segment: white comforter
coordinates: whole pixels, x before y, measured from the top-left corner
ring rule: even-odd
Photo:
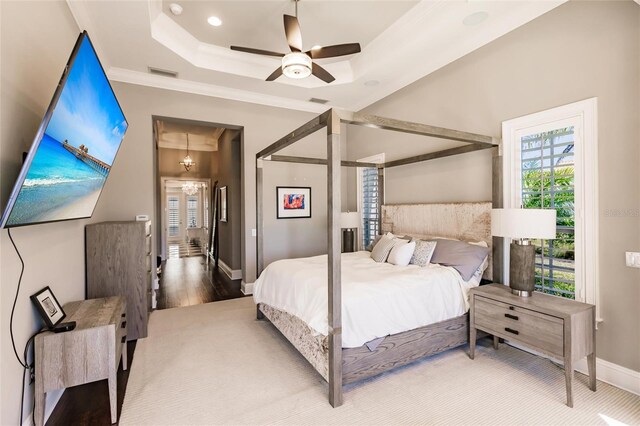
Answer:
[[[342,254],[342,336],[344,348],[358,347],[374,339],[428,325],[462,315],[469,309],[468,292],[477,282],[465,282],[455,269],[434,264],[423,268],[414,265],[398,266],[387,263],[377,263],[370,258],[370,252],[355,252]],[[313,257],[281,260],[271,263],[263,272],[255,284],[253,297],[256,303],[264,303],[298,317],[320,334],[328,335],[327,304],[327,255]]]

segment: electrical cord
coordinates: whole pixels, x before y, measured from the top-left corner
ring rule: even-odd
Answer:
[[[31,378],[32,367],[33,368],[35,364],[35,358],[31,364],[29,364],[28,359],[29,350],[33,343],[36,336],[45,330],[40,330],[32,335],[28,340],[26,344],[24,349],[23,356],[24,365],[26,365],[25,370],[28,374],[28,377]],[[23,373],[20,410],[20,425],[22,425],[23,421],[24,398],[25,386],[25,376]],[[35,391],[33,404],[35,405]],[[34,416],[32,414],[32,419]]]
[[[13,349],[16,358],[20,364],[23,368],[28,369],[28,365],[25,363],[23,363],[19,356],[16,348],[14,336],[13,331],[13,321],[16,304],[19,296],[20,288],[24,272],[25,267],[23,259],[15,243],[11,234],[11,230],[9,227],[8,231],[8,235],[11,242],[21,263],[21,270],[17,286],[16,292],[13,303],[10,318],[10,336]]]

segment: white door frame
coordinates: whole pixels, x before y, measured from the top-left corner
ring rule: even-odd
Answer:
[[[576,299],[588,303],[596,305],[596,318],[600,322],[598,249],[599,235],[598,198],[598,161],[597,97],[584,100],[502,122],[502,133],[503,175],[504,179],[503,192],[504,208],[518,207],[517,184],[512,174],[520,158],[515,158],[518,151],[514,147],[519,141],[524,132],[536,133],[555,124],[560,126],[568,124],[574,126],[575,138],[574,156],[576,165],[575,183],[582,189],[576,193],[575,211],[576,217],[580,219],[580,225],[576,224],[576,230],[581,239],[576,234],[576,244],[581,247],[576,252],[576,258],[581,264],[581,271],[576,271],[576,282],[581,288],[576,290]],[[504,271],[508,271],[510,239],[504,238]],[[508,274],[505,273],[505,283],[508,283]]]
[[[201,182],[207,184],[207,191],[211,190],[211,178],[193,178],[171,177],[160,177],[161,226],[161,251],[160,255],[163,261],[167,259],[167,246],[166,242],[167,236],[167,192],[166,188],[169,181],[192,182]],[[201,218],[202,216],[202,212],[198,211]],[[208,224],[203,224],[204,227],[208,227]],[[211,207],[209,204],[209,212],[211,212]],[[212,197],[208,197],[210,203]],[[184,203],[180,203],[182,208]],[[186,211],[184,218],[186,221]]]

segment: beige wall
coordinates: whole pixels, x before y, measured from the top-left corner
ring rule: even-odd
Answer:
[[[597,331],[598,357],[640,372],[640,270],[624,266],[624,251],[640,251],[640,221],[636,213],[617,218],[607,214],[608,210],[637,212],[640,205],[640,192],[637,185],[640,180],[640,14],[640,6],[630,1],[618,2],[570,2],[443,68],[366,109],[370,113],[501,137],[501,122],[513,118],[592,97],[598,97],[599,115],[600,300],[603,322]],[[390,203],[439,201],[473,201],[490,199],[490,152],[478,152],[390,170],[386,183],[386,201]],[[361,158],[397,146],[395,137],[389,132],[371,133],[366,129],[350,128],[349,159]]]
[[[242,194],[241,180],[242,181],[240,166],[241,162],[241,131],[226,129],[218,140],[219,160],[219,172],[217,177],[219,188],[227,187],[227,222],[220,221],[218,225],[219,233],[219,258],[233,270],[241,270],[241,244],[242,240],[241,229],[242,212],[241,208]]]
[[[22,163],[22,152],[28,150],[79,33],[66,4],[62,1],[37,3],[2,1],[0,5],[0,54],[1,58],[0,139],[0,195],[3,209]],[[79,220],[13,229],[12,234],[25,262],[25,270],[15,311],[14,330],[17,350],[21,355],[28,337],[40,327],[40,320],[32,306],[28,296],[49,285],[61,303],[84,298],[84,226],[89,221]],[[22,370],[13,354],[9,333],[9,317],[20,271],[20,264],[5,231],[1,229],[0,234],[0,408],[0,424],[6,425],[19,423],[20,393]],[[28,387],[25,399],[25,413],[30,412],[32,389]]]

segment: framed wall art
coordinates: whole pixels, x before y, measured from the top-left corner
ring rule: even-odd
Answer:
[[[277,219],[302,218],[311,218],[311,187],[284,187],[278,186],[276,189],[276,195]]]

